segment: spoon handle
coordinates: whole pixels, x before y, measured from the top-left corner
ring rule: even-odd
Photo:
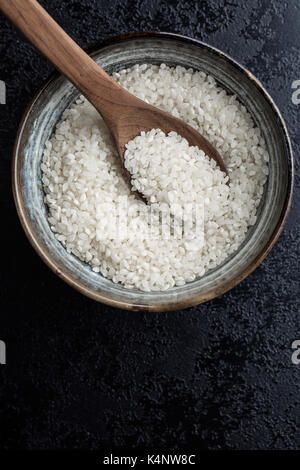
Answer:
[[[121,87],[77,45],[42,7],[36,0],[0,0],[0,9],[8,18],[35,47],[58,69],[75,85],[100,112],[105,120],[111,121],[114,105],[117,109],[121,99],[124,101],[125,90]]]

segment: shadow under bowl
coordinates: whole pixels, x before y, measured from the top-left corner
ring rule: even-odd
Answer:
[[[90,267],[71,254],[57,241],[48,223],[41,177],[40,165],[46,140],[50,137],[63,112],[76,98],[79,94],[78,90],[62,76],[55,72],[38,92],[28,107],[24,115],[16,138],[13,161],[13,188],[16,205],[21,223],[33,247],[54,272],[72,286],[84,294],[96,300],[119,308],[136,310],[155,311],[176,310],[199,304],[222,294],[238,284],[256,268],[268,253],[276,241],[284,225],[291,202],[293,183],[293,161],[291,145],[285,124],[278,109],[269,95],[257,79],[248,71],[231,58],[213,47],[193,39],[167,33],[134,33],[103,41],[88,52],[109,74],[139,63],[166,64],[172,66],[180,65],[209,73],[229,92],[236,95],[251,114],[256,124],[261,130],[265,139],[270,156],[269,175],[258,211],[257,223],[248,229],[246,238],[238,250],[216,268],[208,272],[201,278],[185,285],[162,292],[145,292],[127,289],[93,272]]]

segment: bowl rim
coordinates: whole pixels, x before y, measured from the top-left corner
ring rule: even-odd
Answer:
[[[25,201],[22,194],[18,155],[22,133],[33,106],[50,82],[62,75],[57,71],[52,72],[34,95],[26,107],[18,127],[13,150],[12,167],[12,186],[14,199],[18,215],[22,226],[29,241],[37,253],[52,271],[72,287],[88,297],[102,303],[116,308],[139,311],[155,311],[159,312],[183,309],[197,305],[222,295],[237,285],[256,269],[268,254],[278,239],[286,222],[292,201],[294,182],[294,162],[291,142],[285,122],[275,102],[262,84],[250,71],[229,55],[213,46],[199,40],[175,33],[155,31],[143,32],[134,32],[113,36],[100,41],[85,49],[88,54],[92,54],[104,47],[132,39],[146,38],[158,38],[169,39],[192,44],[210,50],[229,62],[247,76],[269,103],[277,117],[279,124],[282,128],[287,149],[288,165],[288,185],[282,210],[278,222],[271,235],[254,260],[239,274],[222,284],[219,288],[215,288],[205,293],[199,294],[184,300],[155,304],[149,303],[141,304],[116,299],[101,291],[97,291],[86,286],[63,269],[52,258],[51,254],[40,241],[36,234],[26,209]]]

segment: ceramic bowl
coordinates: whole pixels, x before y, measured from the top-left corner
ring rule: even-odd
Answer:
[[[276,241],[284,225],[290,205],[293,185],[293,160],[291,146],[286,126],[278,109],[269,95],[257,79],[248,71],[234,60],[215,48],[201,42],[177,35],[162,33],[134,33],[129,35],[118,37],[102,42],[89,51],[90,55],[109,73],[140,63],[159,64],[163,62],[171,66],[179,65],[211,74],[229,93],[236,94],[252,115],[256,125],[260,127],[265,138],[270,156],[269,175],[258,211],[257,223],[248,230],[246,238],[240,248],[216,268],[210,271],[203,277],[181,287],[176,287],[164,292],[152,292],[148,293],[137,290],[129,290],[93,272],[89,266],[67,252],[56,239],[48,224],[40,171],[40,164],[45,143],[51,134],[63,111],[75,100],[79,93],[70,82],[57,73],[53,74],[43,87],[37,93],[25,112],[16,138],[13,161],[13,185],[15,202],[22,225],[32,245],[42,258],[57,275],[84,294],[100,302],[124,309],[160,311],[181,309],[204,302],[226,292],[245,278],[261,263]]]

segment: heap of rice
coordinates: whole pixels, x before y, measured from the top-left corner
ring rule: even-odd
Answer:
[[[220,263],[242,243],[249,226],[255,223],[257,210],[268,173],[268,154],[263,137],[245,108],[236,99],[215,83],[214,79],[206,74],[178,67],[157,66],[143,64],[114,74],[114,79],[138,97],[179,117],[197,129],[217,148],[229,171],[230,183],[214,162],[196,147],[190,147],[186,141],[174,132],[166,136],[161,130],[155,130],[137,137],[127,145],[126,165],[132,175],[132,188],[144,194],[148,205],[138,199],[122,176],[121,167],[114,144],[104,123],[95,109],[82,96],[65,111],[52,136],[46,144],[41,167],[46,203],[49,210],[49,223],[58,240],[72,253],[91,266],[94,271],[128,288],[137,288],[145,291],[166,289],[192,281]],[[200,232],[195,230],[195,219],[184,229],[174,223],[181,209],[180,217],[188,212],[187,207],[202,209],[203,218]],[[160,215],[169,211],[170,218],[165,219],[166,231]]]
[[[173,131],[167,135],[159,129],[153,129],[136,137],[126,145],[125,158],[125,166],[131,174],[132,189],[142,194],[149,203],[156,203],[177,204],[183,208],[189,204],[200,204],[204,201],[208,210],[213,207],[209,203],[213,200],[216,207],[218,199],[223,204],[227,205],[228,201],[229,188],[227,184],[228,178],[219,168],[214,160],[209,158],[197,147],[189,146],[188,141]],[[213,213],[209,218],[213,219]]]

